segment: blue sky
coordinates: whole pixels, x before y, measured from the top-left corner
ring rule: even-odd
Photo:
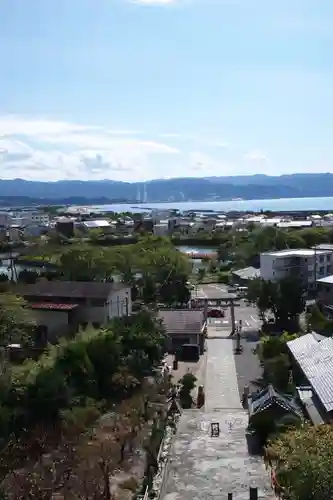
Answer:
[[[136,180],[164,177],[249,174],[260,173],[274,175],[283,173],[333,171],[333,2],[329,0],[165,0],[1,0],[0,5],[0,44],[2,48],[0,76],[0,178],[55,179],[62,178]]]

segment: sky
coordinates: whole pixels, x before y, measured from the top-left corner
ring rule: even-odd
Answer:
[[[132,181],[174,177],[240,175],[261,173],[275,175],[303,172],[333,172],[333,1],[328,0],[0,0],[0,178],[23,178],[31,180],[87,179],[108,179]]]

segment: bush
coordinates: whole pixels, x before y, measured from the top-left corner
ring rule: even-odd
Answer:
[[[189,373],[187,373],[181,378],[179,382],[181,386],[181,388],[179,394],[181,404],[182,408],[187,409],[192,407],[193,400],[192,399],[191,393],[192,391],[195,387],[197,379],[193,374]]]
[[[37,362],[29,360],[12,372],[5,390],[0,393],[0,408],[2,408],[3,424],[0,429],[0,438],[6,436],[10,430],[19,432],[23,428],[28,429],[39,423],[53,424],[61,421],[65,426],[82,428],[99,415],[99,403],[105,400],[123,399],[132,393],[140,384],[145,375],[161,362],[165,351],[165,334],[159,323],[147,312],[142,312],[131,318],[123,318],[113,321],[108,328],[98,330],[90,329],[80,333],[72,340],[63,340],[59,345],[49,347],[45,353]]]
[[[229,284],[230,277],[230,273],[225,271],[220,271],[217,276],[218,282],[220,283]]]

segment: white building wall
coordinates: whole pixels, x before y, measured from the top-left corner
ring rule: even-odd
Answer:
[[[108,312],[109,318],[115,317],[119,317],[132,314],[131,287],[125,287],[122,289],[117,291],[110,294],[108,301]]]
[[[87,304],[81,308],[80,321],[83,322],[105,324],[114,317],[120,317],[132,314],[131,287],[127,287],[110,294],[106,302],[100,305],[96,305],[94,301],[87,300]]]
[[[168,234],[169,230],[168,225],[162,224],[155,224],[153,230],[155,236],[165,236]]]
[[[25,225],[33,223],[40,224],[48,224],[50,220],[50,219],[49,215],[43,212],[33,211],[13,211],[15,212],[10,212],[12,219],[15,220],[21,219]]]
[[[315,254],[309,255],[309,250],[304,250],[304,254],[303,256],[298,249],[298,253],[293,255],[291,250],[288,255],[281,255],[277,252],[267,253],[260,254],[260,266],[261,276],[264,280],[277,281],[289,276],[292,275],[293,270],[297,270],[299,277],[307,283],[310,288],[314,286],[316,280],[327,276],[333,274],[333,253],[330,251],[318,251],[316,255]],[[295,257],[298,257],[298,263],[295,267]]]
[[[87,304],[82,307],[80,311],[80,322],[94,323],[98,323],[99,325],[103,325],[108,322],[107,305],[97,306]]]
[[[11,224],[11,217],[9,213],[7,212],[0,212],[0,227],[3,226],[7,227],[8,226]]]
[[[266,281],[273,281],[277,278],[275,278],[275,274],[274,267],[276,259],[274,258],[272,254],[266,253],[262,253],[260,256],[260,274],[262,279]]]

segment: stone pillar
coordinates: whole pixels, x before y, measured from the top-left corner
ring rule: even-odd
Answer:
[[[204,320],[207,321],[208,317],[208,299],[204,299]]]
[[[232,500],[233,494],[232,493],[228,493],[228,500]]]
[[[234,334],[236,329],[235,314],[235,309],[234,302],[233,299],[230,303],[230,311],[231,319],[232,329],[231,333]]]
[[[256,487],[250,487],[250,493],[249,500],[258,500],[258,488]]]

